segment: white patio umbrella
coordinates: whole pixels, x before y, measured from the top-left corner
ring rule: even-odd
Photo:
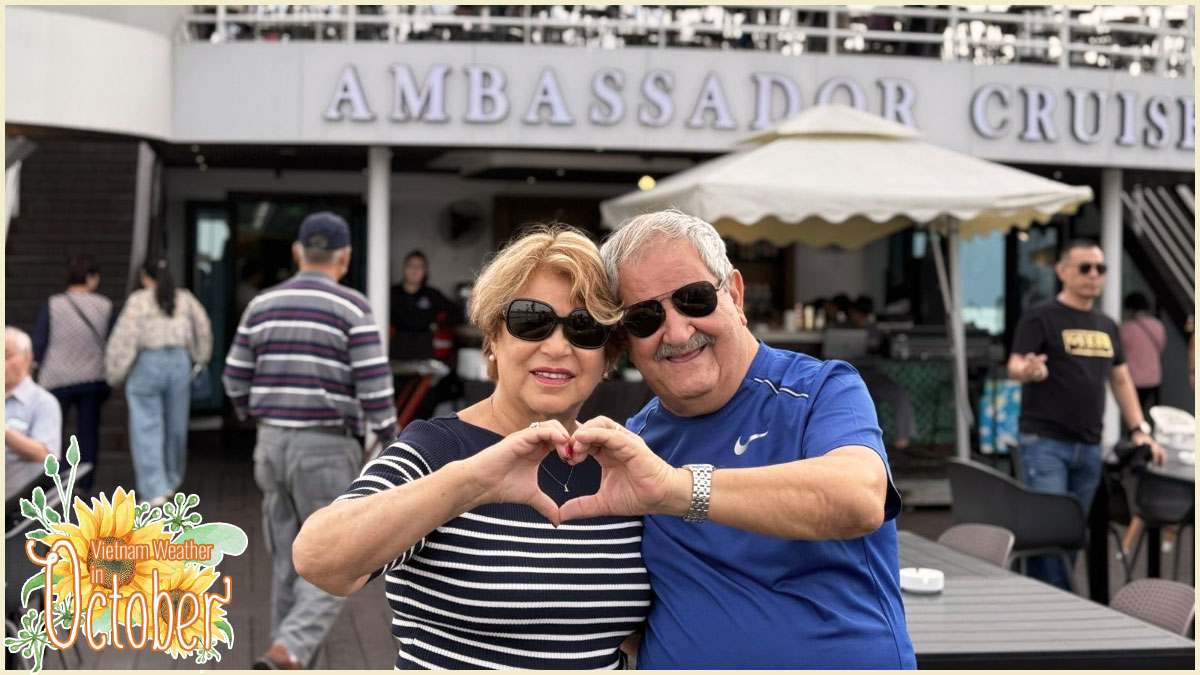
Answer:
[[[966,392],[965,333],[960,313],[961,275],[957,260],[958,239],[1046,222],[1057,213],[1071,213],[1094,196],[1088,186],[1071,186],[924,142],[919,131],[843,105],[814,107],[749,140],[737,150],[664,179],[651,190],[634,192],[601,203],[602,218],[609,228],[636,214],[673,207],[711,222],[723,236],[745,243],[765,239],[781,246],[797,242],[816,247],[830,245],[852,250],[915,224],[926,225],[949,239],[950,261],[948,270],[939,246],[932,246],[951,333],[958,414],[957,447],[959,457],[969,455],[969,428],[972,418]]]

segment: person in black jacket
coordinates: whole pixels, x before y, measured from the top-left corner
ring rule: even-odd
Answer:
[[[420,250],[413,250],[405,257],[403,281],[391,288],[390,321],[393,332],[390,353],[391,358],[397,360],[422,360],[434,358],[433,337],[435,328],[440,325],[452,325],[458,322],[460,309],[435,288],[428,285],[428,264],[425,255]]]
[[[428,260],[420,250],[413,250],[406,255],[402,282],[391,288],[390,314],[391,336],[390,359],[401,361],[417,361],[435,359],[450,362],[452,354],[435,352],[434,332],[440,328],[448,328],[462,322],[462,309],[436,289],[428,285]],[[416,415],[416,419],[427,419],[439,401],[453,398],[458,384],[451,368],[451,375],[442,379],[434,390],[426,396]],[[397,392],[403,391],[405,375],[395,383]]]

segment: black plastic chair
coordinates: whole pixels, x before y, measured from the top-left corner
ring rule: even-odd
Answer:
[[[1047,554],[1056,555],[1064,562],[1073,591],[1075,586],[1068,552],[1082,548],[1086,541],[1086,518],[1079,500],[1074,495],[1033,490],[1007,475],[977,462],[952,459],[947,464],[952,496],[951,509],[954,523],[984,523],[1008,529],[1014,534],[1013,557],[1018,558]]]
[[[1136,446],[1127,441],[1120,441],[1114,447],[1112,453],[1106,457],[1102,467],[1101,482],[1097,490],[1103,491],[1106,497],[1107,511],[1106,516],[1108,533],[1115,539],[1118,557],[1125,573],[1125,583],[1128,584],[1132,578],[1133,568],[1137,552],[1127,553],[1123,550],[1123,535],[1118,526],[1125,528],[1131,527],[1135,508],[1126,486],[1133,473],[1144,468],[1151,455],[1150,446]]]
[[[1130,556],[1131,563],[1137,558],[1147,538],[1147,529],[1177,525],[1180,536],[1186,526],[1194,527],[1194,485],[1165,477],[1159,476],[1148,470],[1141,470],[1134,498],[1134,513],[1143,520],[1145,526],[1140,533]],[[1181,553],[1185,539],[1177,535],[1173,579],[1179,579]]]

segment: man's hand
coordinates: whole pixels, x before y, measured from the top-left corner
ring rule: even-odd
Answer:
[[[656,455],[639,437],[611,419],[602,416],[590,420],[578,428],[572,436],[571,453],[567,455],[560,449],[560,456],[575,465],[590,456],[594,456],[602,469],[601,485],[597,493],[568,501],[560,509],[563,521],[607,515],[638,515],[673,512],[685,513],[690,502],[690,473],[685,469],[673,468]],[[687,485],[687,496],[681,503],[682,509],[671,499],[682,494],[682,482],[685,478]]]
[[[1138,446],[1149,445],[1151,452],[1151,460],[1153,464],[1161,466],[1165,464],[1167,459],[1166,452],[1156,440],[1150,435],[1139,430],[1133,432],[1130,437],[1131,441]]]
[[[1024,381],[1031,382],[1041,382],[1048,378],[1047,355],[1043,354],[1027,353],[1022,356],[1023,362],[1020,373],[1021,372]]]

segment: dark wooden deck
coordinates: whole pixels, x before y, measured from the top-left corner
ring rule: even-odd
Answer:
[[[225,558],[217,568],[232,579],[233,599],[226,611],[236,636],[232,650],[221,644],[222,661],[197,665],[194,661],[176,660],[151,650],[111,649],[95,652],[85,646],[78,650],[85,669],[247,669],[270,645],[270,562],[263,543],[260,515],[261,494],[253,480],[253,432],[248,431],[192,432],[187,472],[182,492],[197,494],[201,500],[198,510],[207,522],[227,522],[243,528],[250,542],[244,555]],[[376,580],[349,599],[326,639],[315,666],[322,669],[391,669],[396,656],[396,644],[389,632],[391,613],[384,598],[381,578]],[[131,462],[127,453],[114,452],[103,455],[97,470],[95,489],[110,494],[117,485],[130,488],[134,485]],[[62,667],[56,656],[47,652],[47,668]],[[68,664],[75,666],[74,660],[68,656]]]

